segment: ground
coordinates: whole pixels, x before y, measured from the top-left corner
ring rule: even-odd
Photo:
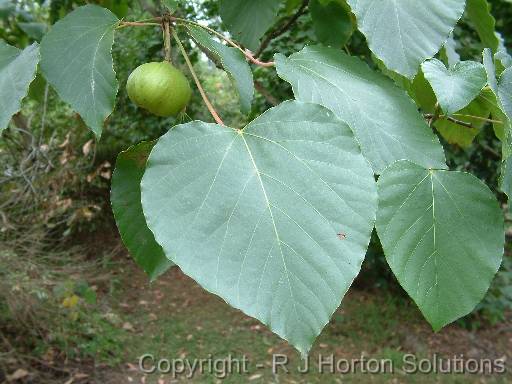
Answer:
[[[39,358],[51,363],[49,369],[60,370],[57,383],[100,383],[104,384],[145,383],[165,384],[178,382],[209,383],[368,383],[502,383],[512,382],[510,363],[512,356],[512,330],[510,317],[507,322],[469,330],[456,323],[435,334],[410,300],[387,291],[352,289],[316,342],[310,356],[312,373],[301,374],[296,371],[301,361],[299,353],[257,321],[232,308],[221,299],[207,292],[176,268],[169,271],[152,284],[123,250],[112,268],[111,284],[97,287],[97,302],[94,307],[111,325],[100,328],[87,343],[77,344],[77,357],[61,361],[57,358],[48,359],[48,355],[59,354],[49,349]],[[220,375],[210,374],[197,374],[191,379],[181,375],[174,378],[172,374],[155,374],[143,375],[138,368],[139,356],[150,353],[157,359],[222,359],[230,356],[240,359],[247,356],[249,372],[242,375],[234,373],[221,380]],[[403,356],[410,353],[419,358],[437,357],[448,359],[456,355],[463,355],[465,359],[504,359],[510,373],[503,375],[467,375],[423,374],[407,375],[401,371]],[[359,359],[363,356],[376,359],[391,359],[394,363],[395,373],[382,374],[359,373],[353,374],[319,374],[316,363],[319,354],[327,358],[332,354],[338,359]],[[271,373],[272,354],[288,355],[290,373]],[[89,357],[80,357],[84,352]]]

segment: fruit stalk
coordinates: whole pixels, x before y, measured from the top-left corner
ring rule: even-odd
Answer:
[[[172,34],[181,52],[190,71],[203,100],[209,111],[212,116],[217,123],[218,124],[223,126],[225,125],[208,98],[200,82],[198,77],[193,68],[193,66],[188,55],[175,30],[176,29],[172,29]]]
[[[165,61],[172,63],[171,56],[171,39],[170,28],[170,24],[169,20],[165,19],[164,19],[163,23],[164,37],[164,45]]]

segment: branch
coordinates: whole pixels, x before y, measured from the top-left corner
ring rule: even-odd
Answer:
[[[309,4],[309,0],[303,0],[302,5],[294,15],[288,19],[288,21],[279,28],[273,31],[269,34],[267,36],[263,41],[258,49],[254,55],[255,57],[259,57],[268,46],[272,40],[281,35],[285,33],[299,18],[301,16],[305,13],[307,8]]]
[[[178,36],[175,30],[176,29],[172,29],[172,34],[183,56],[190,71],[203,100],[209,111],[214,119],[218,124],[223,126],[225,125],[213,106],[207,96],[193,68],[193,66],[187,54],[185,49]]]

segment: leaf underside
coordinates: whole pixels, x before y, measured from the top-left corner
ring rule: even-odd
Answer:
[[[400,161],[389,167],[378,180],[379,206],[376,226],[388,263],[399,282],[415,302],[436,331],[457,319],[471,312],[484,296],[501,263],[504,247],[504,221],[500,207],[491,191],[479,180],[470,174],[440,170],[428,170],[407,161]]]
[[[113,112],[118,85],[113,67],[111,52],[114,36],[114,28],[119,21],[115,15],[106,9],[95,5],[87,5],[77,9],[55,24],[50,31],[46,34],[41,43],[41,69],[46,79],[56,90],[60,97],[79,113],[86,124],[96,135],[100,138],[104,120]]]
[[[219,295],[231,305],[258,319],[305,354],[340,303],[343,296],[360,270],[373,226],[376,207],[376,187],[371,169],[363,157],[348,126],[334,117],[330,111],[318,105],[290,101],[268,111],[240,131],[217,125],[197,122],[176,126],[159,140],[151,153],[142,182],[142,202],[148,225],[168,256],[187,274],[209,291]]]

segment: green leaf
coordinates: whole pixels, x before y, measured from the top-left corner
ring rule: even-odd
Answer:
[[[119,154],[116,163],[116,167],[112,177],[111,200],[113,213],[123,242],[136,262],[149,276],[152,281],[174,264],[165,256],[160,245],[155,241],[154,236],[147,226],[142,209],[140,184],[145,168],[147,158],[155,142],[143,142]]]
[[[352,18],[349,10],[345,9],[341,4],[336,1],[330,1],[325,4],[320,0],[312,0],[309,4],[309,8],[316,36],[319,43],[329,46],[340,48],[346,44],[354,31],[354,26],[352,22]]]
[[[229,76],[238,94],[242,113],[248,114],[251,110],[251,106],[254,94],[254,85],[252,72],[244,54],[237,49],[228,47],[212,39],[210,35],[201,28],[194,26],[187,26],[189,32],[196,42],[210,52],[220,63]]]
[[[495,31],[496,27],[496,21],[490,11],[490,5],[487,0],[467,0],[466,14],[473,24],[484,46],[491,49],[495,54],[498,51],[499,41]]]
[[[435,136],[417,110],[416,106],[404,91],[395,86],[392,81],[381,74],[373,71],[360,59],[349,56],[338,50],[317,46],[305,48],[301,51],[287,58],[279,54],[275,56],[278,75],[291,84],[296,98],[302,101],[318,103],[330,109],[352,128],[366,158],[370,161],[375,173],[380,173],[389,165],[400,159],[409,159],[427,167],[446,168],[443,150]]]
[[[452,35],[451,35],[445,43],[442,50],[441,51],[441,56],[443,60],[447,65],[450,68],[454,66],[458,63],[460,62],[460,55],[457,53],[456,48],[456,43]]]
[[[39,47],[37,42],[22,50],[7,44],[2,40],[0,41],[0,134],[7,127],[12,116],[20,110],[21,106],[21,102],[26,96],[29,90],[29,86],[36,76],[36,71],[39,60]]]
[[[46,33],[47,27],[48,26],[44,23],[30,22],[23,23],[25,22],[21,22],[17,24],[29,37],[37,41],[40,41],[45,33]]]
[[[327,323],[359,271],[370,239],[376,207],[376,187],[371,169],[362,155],[349,127],[334,117],[332,113],[319,105],[289,101],[264,113],[241,131],[222,126],[197,122],[177,126],[161,137],[151,153],[142,183],[142,203],[148,224],[165,251],[182,270],[209,291],[220,296],[232,306],[259,320],[292,344],[303,354],[307,353],[316,337]]]
[[[388,168],[378,180],[379,204],[376,228],[384,250],[387,261],[399,282],[416,303],[423,314],[436,331],[457,319],[471,312],[482,299],[501,263],[504,247],[504,224],[503,215],[496,199],[487,186],[474,176],[466,173],[425,169],[407,161],[400,161]]]
[[[437,97],[439,103],[443,111],[447,114],[452,114],[466,107],[470,102],[476,98],[487,83],[487,78],[486,71],[483,65],[477,62],[469,61],[459,62],[448,70],[440,60],[433,59],[422,63],[422,69],[427,79],[431,85]]]
[[[50,31],[43,39],[41,45],[41,69],[47,80],[56,90],[61,98],[80,114],[85,123],[100,138],[104,120],[113,112],[118,85],[113,67],[111,52],[114,36],[114,29],[119,21],[116,16],[109,11],[101,7],[93,5],[87,5],[77,9],[55,24]]]
[[[173,13],[182,6],[182,0],[162,0],[162,4],[168,9],[171,14]]]
[[[498,96],[501,102],[502,108],[504,112],[507,116],[510,121],[512,121],[512,66],[503,71],[499,79],[498,88]]]
[[[261,0],[257,1],[239,0],[220,0],[220,16],[234,38],[251,50],[255,51],[259,44],[259,40],[272,25],[275,22],[281,1],[271,0]]]
[[[383,61],[388,68],[405,76],[412,79],[416,74],[421,63],[426,59],[433,57],[439,50],[448,38],[463,13],[466,0],[424,0],[420,1],[402,0],[347,0],[357,18],[359,29],[367,38],[368,44],[373,53]]]
[[[440,133],[449,143],[458,145],[463,148],[469,147],[472,143],[474,139],[479,133],[485,124],[485,119],[487,119],[491,113],[491,109],[487,101],[487,97],[492,97],[492,91],[488,90],[484,90],[480,95],[467,106],[458,112],[454,117],[458,120],[472,125],[472,127],[467,127],[451,122],[445,118],[441,118],[434,123],[435,127]]]

